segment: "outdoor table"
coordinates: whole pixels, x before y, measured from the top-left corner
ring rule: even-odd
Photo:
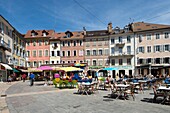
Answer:
[[[165,97],[161,103],[163,103],[169,98],[170,94],[170,87],[162,86],[161,85],[158,89],[158,90],[163,91],[163,92],[165,96]]]
[[[125,92],[126,88],[130,86],[128,83],[128,85],[122,84],[116,84],[118,85],[114,85],[118,88],[119,88],[118,93],[118,97],[116,99],[120,97],[120,95],[121,97],[123,93],[124,95],[124,90]],[[125,95],[123,96],[124,98],[125,100]]]
[[[82,94],[85,93],[88,95],[88,93],[90,90],[92,84],[88,82],[82,82],[82,84],[81,84],[83,88],[82,90]]]

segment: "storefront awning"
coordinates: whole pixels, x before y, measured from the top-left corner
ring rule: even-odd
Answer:
[[[0,63],[1,65],[5,67],[5,69],[12,70],[12,69],[9,65],[2,63]]]

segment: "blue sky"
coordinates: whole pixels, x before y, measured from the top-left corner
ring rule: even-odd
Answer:
[[[170,10],[170,0],[76,0],[85,8],[93,14],[86,11],[81,7],[73,0],[0,0],[0,14],[6,18],[19,32],[24,33],[28,30],[37,29],[53,29],[57,32],[65,32],[66,30],[75,31],[80,31],[85,26],[87,30],[95,30],[106,29],[109,22],[112,22],[114,28],[116,26],[123,27],[130,22],[134,21],[135,22],[142,21],[152,23],[166,24],[170,24]],[[150,18],[161,15],[163,16],[151,19]]]

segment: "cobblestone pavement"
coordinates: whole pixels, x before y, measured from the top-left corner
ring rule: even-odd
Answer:
[[[151,103],[151,98],[153,98],[153,94],[151,96],[152,90],[147,90],[143,93],[145,94],[140,93],[135,95],[135,101],[133,101],[131,97],[129,100],[125,100],[110,98],[108,97],[109,91],[100,90],[100,91],[88,96],[86,95],[82,95],[76,94],[74,93],[78,90],[74,89],[65,89],[59,90],[61,89],[54,88],[54,86],[43,86],[43,83],[39,82],[36,82],[34,86],[30,87],[28,81],[24,82],[26,83],[20,82],[16,84],[15,84],[9,88],[6,92],[7,96],[6,99],[7,103],[10,113],[86,113],[119,113],[147,113],[145,112],[154,113],[169,113],[170,107],[169,105],[165,105],[153,103]]]

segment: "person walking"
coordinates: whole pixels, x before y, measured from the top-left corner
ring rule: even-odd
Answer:
[[[30,86],[33,86],[34,85],[34,81],[35,75],[32,73],[31,72],[29,76],[30,80]]]
[[[26,76],[25,72],[22,76],[23,82],[25,82]]]

